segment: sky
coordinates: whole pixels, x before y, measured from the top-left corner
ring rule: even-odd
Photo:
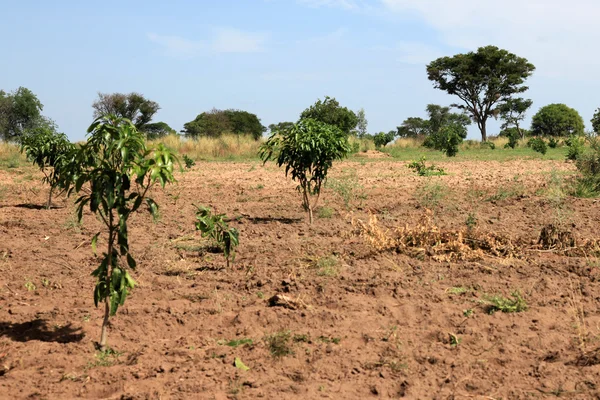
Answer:
[[[600,0],[372,0],[128,0],[95,2],[75,0],[0,0],[2,19],[0,26],[0,89],[11,91],[21,86],[31,89],[44,105],[43,114],[53,119],[72,141],[82,140],[93,118],[91,105],[99,92],[138,92],[162,106],[153,120],[163,121],[178,130],[205,110],[235,108],[255,113],[264,125],[297,120],[301,111],[325,96],[335,97],[341,104],[355,111],[364,107],[370,133],[395,129],[407,116],[425,117],[425,106],[430,103],[449,105],[459,100],[436,89],[426,76],[426,65],[438,57],[473,51],[481,46],[496,45],[528,59],[537,69],[527,83],[530,89],[524,96],[535,101],[526,121],[544,104],[564,103],[580,112],[589,129],[591,116],[600,105],[597,95],[600,91],[600,52],[596,51],[600,39],[597,18],[600,14]],[[491,135],[499,130],[499,122],[491,121],[488,130]],[[474,124],[469,130],[469,139],[481,137]]]

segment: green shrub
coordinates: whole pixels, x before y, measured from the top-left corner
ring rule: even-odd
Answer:
[[[583,152],[585,148],[585,143],[583,137],[572,135],[565,139],[565,144],[568,146],[567,151],[566,160],[577,160],[578,158]]]
[[[580,175],[576,180],[575,195],[578,197],[596,197],[600,192],[600,144],[596,138],[590,138],[590,147],[588,151],[580,153],[576,160],[576,166]]]
[[[527,143],[527,146],[532,148],[533,150],[542,154],[545,155],[547,151],[547,147],[546,143],[542,138],[538,137],[535,137],[530,139]]]
[[[507,298],[500,295],[489,297],[483,302],[488,305],[488,313],[492,314],[497,311],[500,311],[504,313],[515,313],[519,312],[526,311],[528,307],[525,300],[524,300],[519,291],[514,291],[511,295],[512,298]]]
[[[212,214],[211,210],[207,207],[197,206],[196,219],[196,230],[200,230],[203,237],[211,237],[215,242],[223,251],[227,264],[229,269],[230,259],[235,260],[235,249],[239,244],[239,231],[235,228],[230,228],[228,224],[225,220],[226,216],[225,214]]]
[[[408,164],[407,167],[412,170],[420,176],[437,176],[446,175],[446,174],[443,168],[435,166],[436,165],[432,164],[428,167],[425,163],[425,157],[421,157],[419,161],[414,161]]]
[[[548,147],[553,148],[557,148],[559,144],[559,140],[553,137],[550,137],[548,141]]]
[[[195,161],[193,159],[186,155],[183,155],[183,159],[185,166],[186,169],[189,169],[196,165]]]

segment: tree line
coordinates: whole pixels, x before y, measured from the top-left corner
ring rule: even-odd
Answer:
[[[445,106],[430,104],[425,107],[426,118],[409,117],[393,130],[371,134],[367,132],[368,122],[363,109],[356,112],[340,105],[336,99],[327,96],[304,110],[298,120],[309,118],[336,126],[344,133],[361,138],[372,138],[378,148],[398,138],[423,137],[425,146],[445,151],[466,138],[467,128],[472,122],[478,127],[483,143],[488,139],[487,123],[490,118],[501,119],[502,123],[500,135],[523,139],[526,135],[541,136],[558,136],[581,135],[584,131],[583,120],[577,111],[563,104],[552,104],[542,107],[532,118],[531,129],[523,129],[522,122],[534,102],[519,96],[527,91],[526,80],[535,72],[535,67],[526,59],[494,46],[485,46],[471,52],[436,59],[426,66],[427,77],[436,88],[456,97],[460,102]],[[256,114],[243,110],[214,108],[199,114],[192,120],[184,124],[181,134],[193,139],[204,137],[219,137],[224,134],[249,135],[258,141],[268,129],[273,132],[290,129],[295,122],[285,121],[264,127]],[[138,93],[100,93],[92,105],[94,118],[111,115],[130,120],[136,128],[150,140],[178,133],[165,122],[154,122],[153,118],[160,109],[159,104]],[[43,105],[31,90],[21,87],[10,93],[0,90],[0,138],[9,141],[18,141],[29,132],[58,129],[53,121],[42,115]],[[592,122],[594,132],[600,131],[600,108],[595,112]]]

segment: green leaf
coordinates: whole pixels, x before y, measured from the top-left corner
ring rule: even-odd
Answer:
[[[250,370],[250,368],[245,365],[239,357],[236,357],[234,361],[234,363],[235,367],[241,370],[246,371]]]
[[[91,245],[94,256],[98,255],[97,254],[97,242],[100,232],[97,232],[93,237],[91,241]]]
[[[126,255],[128,265],[131,269],[135,269],[137,265],[136,262],[130,254],[131,253],[127,253],[127,257]]]

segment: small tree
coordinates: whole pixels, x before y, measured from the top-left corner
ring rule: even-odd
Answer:
[[[88,130],[89,137],[87,141],[77,152],[75,159],[80,168],[69,180],[70,189],[80,193],[85,185],[90,187],[76,200],[78,219],[81,221],[84,208],[88,205],[92,213],[98,215],[106,228],[107,238],[107,250],[103,254],[101,263],[91,274],[98,279],[94,291],[94,302],[96,306],[103,301],[105,305],[104,316],[99,346],[101,350],[106,350],[108,321],[110,316],[115,315],[119,306],[124,304],[126,297],[135,284],[127,269],[136,269],[136,262],[129,250],[127,220],[145,201],[149,211],[155,218],[158,214],[158,204],[146,195],[157,181],[163,186],[174,181],[173,170],[176,157],[161,144],[150,150],[146,148],[144,134],[136,129],[132,121],[110,115],[97,118]],[[94,252],[100,232],[91,239]],[[127,260],[125,266],[121,259]]]
[[[595,111],[595,112],[592,119],[591,120],[593,131],[596,135],[600,134],[600,108]]]
[[[357,124],[355,129],[354,132],[359,139],[364,137],[367,135],[368,121],[366,118],[365,112],[363,108],[361,108],[356,114],[357,120]]]
[[[402,125],[397,127],[397,135],[402,138],[420,137],[428,134],[430,130],[430,122],[419,117],[409,117],[403,121]]]
[[[395,139],[397,132],[398,131],[390,131],[387,133],[383,132],[379,132],[379,133],[373,136],[373,140],[376,147],[377,148],[385,147],[388,143],[390,143]]]
[[[259,154],[264,163],[273,158],[280,167],[285,165],[286,176],[290,172],[292,179],[300,183],[297,188],[302,195],[302,204],[309,217],[309,224],[313,223],[313,211],[319,200],[322,185],[326,179],[328,171],[335,160],[340,160],[346,157],[351,150],[346,133],[335,126],[311,119],[302,119],[297,123],[288,129],[277,132],[270,137],[265,144],[261,146]],[[311,196],[316,196],[312,203]]]
[[[347,135],[354,129],[357,127],[358,119],[355,113],[346,107],[342,107],[336,99],[325,96],[323,101],[319,100],[313,105],[303,111],[300,116],[300,119],[313,119],[328,124],[336,126]]]
[[[33,164],[38,166],[40,170],[44,175],[43,182],[49,184],[50,188],[46,208],[51,209],[52,197],[54,189],[61,186],[64,180],[62,175],[71,172],[70,156],[73,154],[75,147],[63,133],[58,133],[54,124],[50,121],[44,121],[21,138],[21,152],[25,152],[28,158]]]
[[[561,136],[566,137],[572,135],[584,135],[584,123],[582,118],[578,112],[574,109],[569,107],[564,104],[551,104],[541,108],[532,118],[531,131],[532,135],[537,136]]]
[[[515,98],[510,98],[499,106],[500,118],[504,121],[501,127],[503,130],[514,126],[517,130],[522,140],[524,138],[524,134],[519,125],[524,120],[526,111],[530,108],[533,103],[531,99]]]
[[[239,244],[239,233],[237,229],[229,226],[225,219],[227,215],[223,214],[213,214],[210,209],[210,208],[202,206],[196,206],[196,230],[200,230],[202,237],[211,237],[217,245],[221,248],[226,259],[227,269],[230,265],[230,257],[233,262],[235,258],[235,250]]]

